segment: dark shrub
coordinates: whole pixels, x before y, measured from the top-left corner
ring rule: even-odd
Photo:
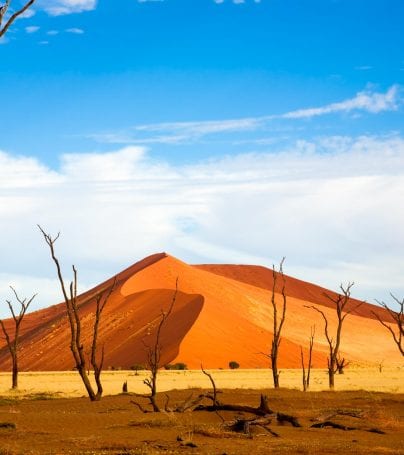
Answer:
[[[180,362],[178,363],[172,364],[168,364],[163,367],[167,370],[187,370],[187,365],[184,363]]]

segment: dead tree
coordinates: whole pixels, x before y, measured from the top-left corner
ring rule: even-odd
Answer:
[[[338,374],[344,374],[344,370],[349,364],[349,362],[345,361],[347,360],[339,355],[338,356],[336,359],[336,367]]]
[[[324,321],[324,331],[329,349],[329,353],[327,361],[329,381],[329,388],[333,390],[335,385],[334,378],[335,374],[338,370],[337,363],[340,348],[342,327],[345,319],[352,311],[358,309],[362,304],[362,302],[353,309],[349,308],[349,304],[351,296],[351,289],[354,284],[355,283],[348,283],[345,288],[342,283],[340,286],[342,293],[335,296],[324,293],[325,297],[333,303],[337,314],[337,329],[334,337],[331,335],[329,327],[329,322],[324,312],[315,306],[308,306],[306,307],[311,308],[320,313]]]
[[[281,332],[285,321],[287,304],[285,289],[286,281],[283,272],[283,264],[285,259],[284,257],[280,263],[278,272],[275,271],[275,267],[274,264],[272,270],[273,280],[272,295],[271,300],[273,316],[273,337],[269,357],[271,361],[271,365],[274,387],[279,389],[279,381],[278,360],[279,347],[281,342]],[[280,276],[282,280],[282,287],[281,291],[282,301],[282,307],[278,309],[278,304],[275,297],[277,278]],[[278,313],[280,310],[280,316]]]
[[[57,270],[57,274],[63,295],[71,334],[70,347],[75,363],[76,368],[86,389],[88,395],[91,401],[98,401],[102,398],[103,389],[101,381],[101,374],[103,366],[104,356],[104,347],[102,347],[100,358],[97,358],[98,348],[98,332],[102,313],[115,286],[116,279],[108,289],[104,289],[96,295],[95,300],[96,307],[95,309],[90,356],[90,363],[93,369],[95,382],[97,387],[97,391],[95,391],[90,381],[87,369],[87,365],[83,342],[82,341],[82,327],[80,315],[80,309],[77,299],[77,271],[74,265],[72,266],[73,274],[73,280],[69,286],[69,291],[67,291],[61,270],[60,262],[55,255],[54,245],[61,233],[58,233],[54,238],[48,234],[38,225],[41,232],[50,249],[51,256]]]
[[[26,11],[36,0],[30,0],[25,3],[21,8],[10,15],[3,25],[6,16],[11,4],[11,0],[6,0],[5,4],[0,7],[0,38],[5,34],[14,21]]]
[[[143,397],[148,398],[152,407],[154,412],[160,412],[160,409],[156,401],[157,387],[157,379],[158,371],[161,366],[160,364],[162,348],[161,339],[162,331],[168,319],[171,314],[177,298],[178,288],[178,277],[175,284],[175,289],[173,297],[169,307],[167,311],[161,310],[160,316],[160,320],[157,326],[154,342],[151,346],[147,344],[144,339],[142,341],[147,350],[147,367],[150,372],[150,377],[145,379],[143,382],[150,390],[150,394]]]
[[[399,311],[397,312],[393,310],[386,303],[382,301],[377,301],[377,303],[385,309],[389,314],[393,320],[397,328],[397,332],[388,324],[376,313],[372,312],[373,314],[384,327],[391,333],[393,340],[397,346],[402,356],[404,356],[404,347],[403,343],[404,337],[404,297],[401,301],[392,294],[390,294],[399,307]]]
[[[6,300],[14,322],[14,335],[12,338],[2,319],[0,323],[12,361],[12,389],[18,389],[18,374],[19,370],[18,365],[18,359],[19,337],[21,324],[28,308],[36,296],[36,293],[28,300],[25,298],[21,300],[15,289],[11,285],[10,287],[14,294],[15,298],[20,307],[18,314],[14,309],[13,305],[10,300]]]
[[[315,327],[314,325],[311,329],[311,333],[309,341],[309,356],[307,370],[307,375],[306,372],[304,358],[303,349],[301,345],[300,349],[301,347],[301,355],[302,375],[302,379],[303,391],[307,391],[309,389],[310,383],[310,377],[312,365],[312,355],[314,340],[315,331]]]

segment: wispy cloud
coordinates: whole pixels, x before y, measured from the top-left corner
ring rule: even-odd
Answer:
[[[303,120],[326,115],[346,113],[363,112],[373,114],[388,111],[393,111],[397,109],[402,101],[402,88],[398,85],[393,85],[385,92],[377,92],[369,89],[358,93],[352,98],[320,107],[299,109],[285,113],[258,117],[251,117],[236,119],[213,120],[194,122],[166,122],[153,124],[137,125],[125,130],[90,134],[88,137],[100,142],[120,144],[149,144],[153,143],[176,144],[196,141],[205,136],[232,132],[255,131],[263,129],[274,120]]]
[[[97,0],[38,0],[38,7],[45,10],[49,14],[53,16],[66,15],[66,14],[77,13],[94,10],[97,5]]]
[[[234,4],[244,4],[249,2],[246,0],[230,0],[228,1]],[[212,0],[217,4],[221,4],[225,3],[225,0]],[[252,3],[261,3],[261,0],[252,0]]]
[[[189,262],[245,262],[270,264],[286,255],[288,259],[288,273],[334,288],[342,280],[356,280],[359,295],[365,298],[384,297],[389,290],[403,294],[402,273],[404,250],[404,213],[398,209],[404,199],[404,138],[400,136],[374,137],[370,136],[352,137],[332,136],[310,141],[299,141],[279,152],[241,154],[189,165],[174,165],[152,159],[143,147],[127,147],[110,153],[70,154],[62,156],[60,170],[50,170],[36,159],[0,153],[0,230],[0,251],[8,260],[8,273],[29,293],[28,284],[39,293],[38,302],[54,303],[60,299],[56,284],[52,293],[45,281],[55,277],[46,250],[35,227],[37,222],[52,232],[63,231],[57,248],[65,264],[75,263],[79,269],[81,282],[89,284],[97,282],[147,254],[167,250]],[[10,284],[0,274],[0,287]],[[43,275],[34,275],[39,269]]]
[[[355,70],[362,71],[367,71],[373,69],[373,67],[369,65],[360,65],[362,66],[357,66],[356,65]]]
[[[69,28],[65,30],[68,33],[75,34],[79,34],[77,35],[83,34],[85,33],[83,29],[79,28]]]
[[[26,33],[31,34],[36,32],[40,30],[40,27],[38,26],[29,26],[25,27],[25,29]]]
[[[396,110],[398,107],[400,92],[400,87],[397,85],[393,85],[388,89],[386,93],[380,93],[367,90],[360,92],[353,98],[345,100],[341,102],[334,103],[321,107],[296,110],[285,114],[281,117],[288,119],[297,119],[310,118],[335,113],[349,113],[353,111],[361,111],[368,112],[373,114],[388,111]]]

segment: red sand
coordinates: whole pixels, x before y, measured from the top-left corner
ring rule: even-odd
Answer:
[[[272,271],[262,267],[239,265],[207,265],[191,266],[163,253],[148,257],[118,274],[116,287],[102,317],[99,344],[105,346],[105,367],[130,368],[133,364],[146,364],[148,346],[152,343],[154,331],[162,310],[167,308],[173,297],[177,276],[179,293],[173,311],[162,333],[162,364],[184,362],[190,368],[199,368],[202,363],[205,368],[227,368],[229,361],[235,360],[244,368],[268,367],[269,361],[267,355],[271,341],[271,305]],[[314,367],[326,367],[326,347],[321,316],[304,305],[320,304],[330,320],[330,329],[335,329],[335,312],[323,292],[332,293],[318,286],[286,276],[286,292],[288,296],[288,311],[281,342],[279,363],[281,368],[300,368],[300,345],[307,348],[311,325],[316,324],[316,337],[314,349]],[[69,348],[70,337],[63,303],[27,315],[23,322],[20,359],[21,370],[65,370],[74,367]],[[365,303],[353,314],[348,316],[344,324],[341,349],[345,357],[351,361],[395,363],[400,361],[401,357],[387,332],[370,312],[376,310],[387,319],[386,313],[374,306]],[[80,296],[84,345],[89,346],[95,295],[113,282],[112,278]],[[0,346],[0,369],[9,369],[9,357],[2,340]]]

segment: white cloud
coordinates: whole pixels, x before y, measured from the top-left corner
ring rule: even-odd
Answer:
[[[174,166],[151,158],[143,147],[127,147],[115,152],[63,155],[59,171],[50,170],[36,159],[0,153],[0,250],[7,261],[0,283],[8,284],[7,273],[26,293],[39,292],[38,302],[49,304],[60,300],[58,286],[49,289],[54,273],[47,249],[36,227],[37,222],[51,233],[63,232],[56,246],[67,275],[73,262],[78,267],[80,282],[87,285],[98,282],[148,254],[165,250],[189,262],[246,262],[270,265],[286,255],[287,273],[334,289],[343,279],[357,282],[357,295],[368,299],[385,298],[390,290],[400,295],[404,293],[402,278],[404,250],[404,213],[400,208],[404,199],[404,138],[399,136],[381,137],[324,137],[312,142],[300,141],[283,153],[240,154],[193,165]]]
[[[67,33],[76,34],[83,34],[85,33],[83,29],[77,28],[69,28],[65,30]]]
[[[373,114],[377,114],[381,112],[397,110],[402,102],[402,87],[396,84],[390,87],[385,93],[373,91],[369,89],[358,93],[352,98],[346,100],[315,108],[306,108],[288,112],[283,114],[277,114],[258,117],[251,117],[236,119],[213,120],[190,122],[169,122],[153,124],[137,125],[122,131],[97,133],[87,136],[100,142],[120,144],[146,144],[155,143],[174,144],[192,142],[208,135],[245,131],[256,131],[264,128],[274,120],[299,120],[326,115],[342,113],[356,113],[365,112]]]
[[[29,26],[25,27],[26,34],[27,33],[31,34],[36,32],[39,31],[40,27],[38,26]]]
[[[97,0],[38,0],[38,7],[42,8],[49,14],[53,16],[64,15],[74,13],[79,13],[94,10],[97,5]]]

